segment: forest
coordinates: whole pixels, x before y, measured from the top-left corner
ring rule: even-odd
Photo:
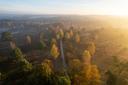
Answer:
[[[82,26],[83,23],[76,20],[77,22],[72,22],[72,25],[65,20],[64,22],[60,23],[56,23],[49,20],[50,24],[45,23],[42,24],[43,21],[21,20],[1,20],[1,25],[0,23],[1,28],[8,28],[10,29],[3,32],[1,30],[0,47],[0,85],[128,85],[128,57],[127,59],[128,51],[128,38],[127,40],[128,34],[128,29],[111,28],[113,27],[108,28],[105,24],[104,27],[94,28],[97,25],[105,23],[101,23],[93,22],[93,24],[88,21],[89,25]],[[89,26],[92,24],[93,26]],[[80,25],[75,24],[77,23]],[[58,20],[55,21],[58,22]]]

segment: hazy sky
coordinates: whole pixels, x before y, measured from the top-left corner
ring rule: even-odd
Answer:
[[[9,12],[24,13],[41,14],[74,14],[87,15],[91,14],[92,15],[128,15],[128,0],[0,0],[0,13],[3,12]]]

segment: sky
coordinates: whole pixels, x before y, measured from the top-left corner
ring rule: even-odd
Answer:
[[[10,13],[8,12],[12,13],[16,13],[37,14],[63,14],[80,15],[119,15],[128,16],[128,0],[0,0],[0,13]]]

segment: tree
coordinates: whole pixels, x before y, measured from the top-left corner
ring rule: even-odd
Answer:
[[[24,56],[20,49],[17,47],[14,49],[13,48],[11,55],[12,53],[13,58],[14,58],[19,61],[23,58],[24,58]]]
[[[80,35],[78,33],[75,35],[75,39],[76,43],[80,43]]]
[[[59,80],[58,85],[71,85],[71,82],[69,78],[65,76],[61,76],[60,78],[59,76]]]
[[[74,34],[72,29],[70,29],[69,33],[72,38]]]
[[[55,38],[52,38],[51,45],[56,44],[57,44],[57,42]]]
[[[24,71],[24,72],[28,72],[32,70],[32,64],[28,62],[24,57],[23,59],[22,59],[19,61],[20,69]]]
[[[25,85],[57,85],[53,83],[56,81],[53,79],[53,72],[54,73],[51,67],[51,61],[47,59],[46,59],[40,64],[35,66],[37,67],[33,68],[32,74],[28,77],[27,82],[27,84]],[[54,76],[55,80],[56,78],[56,76]]]
[[[82,83],[84,83],[81,85],[85,85],[84,84],[87,85],[100,85],[101,83],[100,77],[101,79],[99,71],[96,65],[87,65],[83,68],[82,73]]]
[[[68,32],[66,32],[65,37],[66,39],[70,39],[71,37],[70,33]]]
[[[26,35],[26,41],[28,45],[29,43],[29,46],[32,42],[31,36],[30,35]]]
[[[52,74],[52,70],[50,65],[48,60],[48,62],[46,61],[44,61],[41,65],[40,69],[41,71],[41,75],[47,77],[48,77]]]
[[[86,49],[83,53],[82,58],[83,63],[88,65],[91,64],[91,56],[89,51],[87,50]]]
[[[2,38],[1,36],[2,40],[7,41],[11,41],[13,38],[12,34],[10,33],[12,32],[3,32],[2,34]]]
[[[108,84],[106,85],[127,85],[128,83],[128,76],[127,71],[128,73],[128,67],[127,69],[128,65],[128,62],[124,61],[121,61],[117,56],[113,56],[113,60],[112,64],[109,69],[106,73],[107,77],[106,83]]]
[[[83,65],[84,63],[81,73],[81,79],[82,85],[100,85],[101,83],[100,77],[101,79],[99,71],[96,65],[92,65],[91,62],[91,56],[88,50],[85,50],[83,53],[82,59],[83,61]]]
[[[64,33],[62,29],[58,29],[60,30],[58,31],[56,36],[58,40],[59,39],[60,39],[64,37]]]
[[[93,42],[89,42],[87,46],[87,50],[90,52],[91,56],[93,56],[95,52],[96,48],[94,43]]]
[[[12,51],[12,55],[16,62],[19,66],[19,70],[20,69],[24,71],[28,71],[32,69],[32,64],[29,63],[25,58],[23,54],[19,48],[17,47]]]
[[[106,84],[109,85],[117,85],[117,76],[112,73],[111,71],[108,71],[106,72],[107,78]]]
[[[91,65],[91,71],[90,76],[91,74],[90,81],[91,79],[90,85],[100,85],[101,83],[101,79],[100,81],[101,76],[99,71],[96,65]]]
[[[59,32],[61,38],[63,38],[64,37],[64,33],[62,29],[60,29]]]
[[[39,49],[42,50],[46,47],[46,45],[44,41],[40,41],[39,44]]]
[[[74,59],[69,62],[69,67],[71,71],[71,74],[75,75],[77,72],[78,74],[81,69],[81,65],[82,65],[80,60],[78,59]]]
[[[55,45],[57,44],[53,44],[50,52],[52,57],[55,59],[58,58],[59,54],[60,54],[57,46]]]
[[[40,35],[39,48],[41,50],[43,50],[46,46],[44,39],[44,36],[42,32],[41,31]]]

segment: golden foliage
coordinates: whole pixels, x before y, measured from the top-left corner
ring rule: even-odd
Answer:
[[[79,69],[81,67],[81,63],[79,59],[74,59],[70,61],[69,65],[70,69]]]
[[[60,28],[56,36],[58,40],[59,39],[64,37],[64,31],[61,29]]]
[[[56,44],[57,44],[57,42],[55,38],[52,38],[51,45]]]
[[[76,43],[80,43],[80,35],[78,34],[76,34],[75,39]]]
[[[72,38],[74,34],[72,30],[71,29],[69,33]]]
[[[82,58],[84,64],[91,64],[91,56],[89,51],[87,50],[86,49],[83,53]]]
[[[70,39],[71,37],[70,33],[68,32],[66,32],[65,37],[66,39]]]
[[[85,65],[85,66],[82,72],[83,76],[83,82],[86,82],[86,85],[100,85],[101,82],[100,79],[101,78],[100,73],[96,65]]]
[[[88,43],[87,49],[90,53],[92,57],[93,56],[95,52],[95,50],[96,48],[94,43],[93,42],[89,42],[91,43]]]
[[[52,74],[52,70],[49,64],[49,60],[48,62],[44,61],[41,65],[41,69],[40,67],[41,71],[43,77],[44,76],[48,77]]]
[[[54,59],[58,58],[59,54],[60,54],[58,50],[58,46],[57,48],[56,44],[53,44],[50,52]]]

